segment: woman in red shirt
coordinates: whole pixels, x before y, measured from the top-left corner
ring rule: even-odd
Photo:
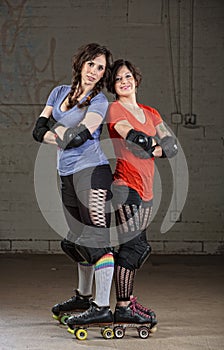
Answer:
[[[114,317],[114,323],[135,323],[139,324],[150,323],[152,332],[157,322],[155,312],[141,305],[133,296],[133,289],[136,270],[141,267],[150,254],[151,248],[147,240],[146,229],[149,224],[152,209],[153,193],[154,157],[173,157],[177,152],[176,142],[165,126],[160,115],[155,109],[138,103],[136,99],[136,89],[141,83],[141,72],[130,62],[119,58],[113,65],[111,78],[107,89],[116,96],[116,101],[111,104],[108,111],[108,130],[112,140],[117,161],[114,174],[113,191],[113,197],[119,242],[119,246],[115,263],[115,281],[117,302]]]

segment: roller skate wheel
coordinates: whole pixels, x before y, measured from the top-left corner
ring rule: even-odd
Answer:
[[[71,329],[69,326],[67,330],[70,334],[74,335],[75,333],[74,329]]]
[[[102,335],[104,339],[111,339],[115,336],[114,335],[113,329],[109,328],[105,328],[102,332]]]
[[[52,315],[53,319],[54,319],[58,321],[60,321],[60,316],[58,316],[54,314]]]
[[[157,326],[153,326],[150,330],[150,333],[155,333],[157,330]]]
[[[79,340],[84,340],[86,339],[88,334],[87,331],[88,330],[82,329],[77,329],[75,333],[76,338]]]
[[[123,327],[119,326],[118,326],[114,328],[114,334],[117,339],[120,339],[124,337],[125,333],[125,331]]]
[[[149,334],[149,328],[144,326],[138,328],[139,337],[143,339],[144,339],[148,338]]]
[[[66,325],[67,323],[67,321],[69,317],[68,315],[65,315],[61,317],[60,322],[61,324]]]

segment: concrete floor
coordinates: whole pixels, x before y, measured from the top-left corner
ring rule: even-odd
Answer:
[[[28,349],[49,350],[53,349],[78,350],[107,350],[116,349],[127,350],[137,349],[170,350],[219,350],[224,349],[224,272],[223,267],[224,257],[218,256],[152,256],[137,275],[136,280],[135,294],[143,304],[151,306],[156,312],[159,320],[158,331],[151,337],[145,340],[138,338],[136,330],[129,330],[123,339],[103,340],[99,329],[89,329],[87,341],[79,341],[66,331],[66,327],[60,325],[52,318],[50,310],[52,305],[59,301],[65,300],[72,295],[72,289],[76,287],[77,275],[74,271],[72,262],[63,255],[0,255],[1,286],[0,297],[0,313],[1,319],[0,350],[12,349],[21,350]],[[114,290],[113,286],[111,297],[111,308],[115,305]]]

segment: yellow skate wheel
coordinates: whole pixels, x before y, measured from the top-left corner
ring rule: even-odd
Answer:
[[[88,334],[87,331],[88,330],[83,329],[79,328],[81,329],[77,329],[75,333],[76,338],[79,340],[84,340],[86,339]]]
[[[115,336],[114,335],[113,329],[109,328],[106,328],[101,332],[104,339],[111,339]]]
[[[52,315],[53,319],[54,319],[58,321],[60,321],[60,316],[54,315],[55,314]]]

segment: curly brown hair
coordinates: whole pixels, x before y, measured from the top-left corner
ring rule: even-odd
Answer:
[[[118,99],[118,97],[115,90],[115,85],[117,73],[120,68],[124,66],[126,66],[128,69],[132,74],[137,84],[137,88],[139,86],[142,80],[142,75],[138,67],[137,67],[129,61],[127,60],[121,59],[117,59],[113,64],[111,68],[111,73],[110,80],[107,81],[107,87],[108,91],[115,95],[116,99]]]
[[[112,63],[113,59],[112,54],[109,49],[96,43],[91,43],[86,45],[81,46],[76,53],[73,58],[72,71],[72,82],[71,89],[68,95],[68,101],[67,108],[71,108],[76,105],[80,108],[85,107],[89,105],[92,98],[98,94],[104,87],[110,76],[110,70]],[[86,62],[94,59],[101,55],[105,55],[106,63],[106,67],[104,75],[96,85],[91,93],[83,103],[78,103],[78,97],[82,94],[82,90],[77,88],[81,83],[81,73],[83,65]]]

